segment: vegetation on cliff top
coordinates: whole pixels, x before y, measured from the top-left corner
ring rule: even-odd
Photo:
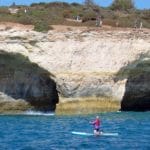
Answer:
[[[87,3],[82,5],[77,3],[71,3],[71,4],[63,2],[42,3],[34,3],[30,5],[32,6],[23,6],[15,5],[8,7],[0,7],[0,20],[1,22],[5,21],[14,22],[25,24],[31,24],[35,26],[35,30],[40,31],[46,31],[50,29],[52,29],[50,25],[59,24],[65,25],[82,26],[95,26],[95,24],[97,16],[101,17],[104,25],[116,26],[125,27],[134,27],[135,23],[139,28],[140,22],[142,22],[144,27],[150,28],[150,10],[137,10],[134,6],[131,0],[115,0],[113,4],[110,7],[106,8],[101,7],[94,4],[93,1],[90,1],[90,5],[88,5],[88,0]],[[10,8],[13,9],[18,9],[18,13],[10,13]],[[76,20],[78,16],[81,21],[74,21]]]

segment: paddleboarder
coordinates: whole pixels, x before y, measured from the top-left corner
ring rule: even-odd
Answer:
[[[94,135],[100,135],[100,128],[101,122],[98,115],[97,117],[96,115],[96,119],[94,121],[90,122],[94,127]]]

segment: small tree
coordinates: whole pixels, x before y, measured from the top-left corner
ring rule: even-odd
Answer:
[[[16,7],[16,3],[14,1],[11,5],[11,7]]]
[[[92,0],[85,0],[84,3],[86,6],[93,6],[94,5],[94,1]]]
[[[111,6],[112,9],[115,10],[127,10],[135,8],[134,7],[134,5],[133,0],[114,0]]]

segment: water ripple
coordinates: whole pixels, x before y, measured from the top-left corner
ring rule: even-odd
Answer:
[[[150,149],[150,143],[149,145],[150,135],[150,112],[141,113],[129,112],[122,112],[118,113],[102,113],[98,114],[102,120],[102,128],[104,132],[108,132],[112,133],[115,132],[120,134],[116,137],[102,136],[94,137],[96,136],[88,136],[72,135],[71,132],[76,131],[92,133],[92,126],[88,123],[95,117],[94,115],[78,116],[65,116],[45,115],[41,114],[35,115],[15,115],[17,116],[1,115],[0,118],[0,149],[5,150],[66,150],[108,150],[112,149],[119,150],[146,150]]]

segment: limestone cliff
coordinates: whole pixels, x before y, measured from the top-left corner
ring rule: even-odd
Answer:
[[[130,68],[130,71],[136,67],[140,56],[149,52],[150,50],[150,38],[149,40],[150,33],[148,29],[143,29],[143,31],[138,31],[131,29],[118,29],[102,28],[104,29],[82,27],[78,28],[69,27],[55,26],[55,30],[50,31],[47,33],[38,33],[28,29],[18,29],[13,28],[9,29],[1,26],[0,37],[0,49],[4,52],[10,55],[17,52],[17,55],[21,55],[28,58],[30,63],[38,64],[40,69],[45,70],[53,75],[49,80],[55,81],[60,98],[61,103],[61,97],[69,98],[94,97],[108,97],[124,103],[126,103],[125,99],[132,100],[127,93],[128,89],[136,98],[134,91],[138,90],[133,88],[135,81],[139,82],[139,87],[142,87],[143,95],[141,95],[141,100],[145,95],[145,93],[150,93],[148,83],[145,87],[143,84],[142,75],[132,82],[132,88],[128,88],[131,80],[129,72],[120,74],[124,68]],[[35,93],[41,95],[40,88],[36,89],[38,87],[42,87],[43,83],[39,86],[39,82],[43,81],[44,83],[47,81],[40,80],[36,72],[32,77],[38,78],[36,84],[28,79],[27,75],[31,72],[32,68],[26,74],[26,70],[23,75],[19,71],[16,65],[15,79],[14,83],[10,78],[11,84],[4,81],[7,92],[3,90],[2,82],[0,79],[1,91],[10,96],[11,88],[14,88],[17,93],[20,92],[15,84],[17,81],[19,84],[23,81],[28,80],[25,87],[31,85],[33,90],[29,95],[33,96]],[[7,72],[6,65],[1,64],[3,67],[1,73]],[[149,75],[144,73],[145,81],[149,81]],[[50,83],[46,88],[51,89],[54,84]],[[147,102],[149,105],[149,94],[146,95]],[[149,69],[150,65],[146,63],[147,68]],[[146,55],[145,59],[149,59],[150,57]],[[12,77],[10,74],[11,78],[14,78],[14,72]],[[23,96],[26,88],[24,88]],[[54,103],[58,102],[58,98]],[[42,100],[39,96],[40,101]]]
[[[122,110],[135,111],[145,111],[150,110],[150,53],[148,52],[149,53],[141,54],[138,60],[137,60],[120,69],[116,77],[116,79],[119,78],[127,78],[127,81],[125,87],[125,91],[124,95],[122,99],[121,106]]]

